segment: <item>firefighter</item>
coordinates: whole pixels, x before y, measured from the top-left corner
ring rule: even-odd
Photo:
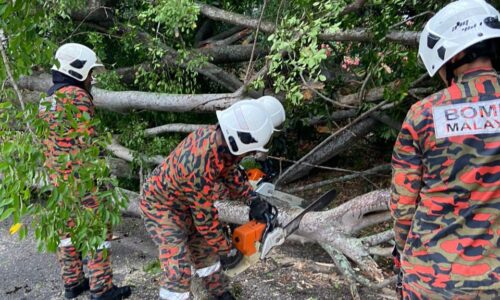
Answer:
[[[500,208],[500,79],[495,69],[498,63],[498,39],[500,35],[500,14],[494,7],[482,0],[460,0],[447,5],[429,20],[420,36],[419,55],[430,76],[437,74],[448,87],[412,105],[407,115],[394,147],[392,162],[393,171],[390,208],[395,221],[396,263],[400,264],[402,279],[402,298],[407,299],[500,299],[500,254],[499,250]]]
[[[39,116],[50,124],[50,134],[48,139],[44,141],[46,148],[46,167],[57,170],[56,174],[51,178],[53,184],[62,184],[71,176],[75,176],[73,168],[77,162],[73,162],[63,165],[57,162],[59,155],[74,153],[89,146],[87,137],[92,137],[96,135],[94,128],[86,121],[78,120],[78,129],[71,128],[70,121],[65,114],[65,105],[73,105],[83,115],[84,113],[93,118],[95,109],[92,99],[91,90],[92,72],[97,68],[102,68],[94,51],[83,45],[74,43],[69,43],[61,46],[57,51],[55,57],[60,65],[52,67],[53,86],[49,89],[47,98],[42,99],[39,109]],[[61,273],[64,284],[64,297],[71,300],[90,288],[91,299],[98,300],[104,300],[125,299],[132,293],[129,286],[119,287],[114,286],[112,282],[112,271],[110,259],[110,244],[109,240],[102,244],[93,256],[88,261],[89,278],[84,277],[82,259],[81,255],[73,245],[69,234],[63,234],[57,251],[58,260],[61,266]],[[84,196],[81,202],[84,207],[94,209],[99,205],[93,196]],[[69,220],[69,227],[73,222]],[[64,136],[59,135],[64,131]],[[75,132],[79,134],[75,137]]]
[[[144,185],[140,206],[144,216],[146,229],[159,248],[160,263],[164,273],[160,289],[160,299],[169,299],[183,300],[189,298],[191,276],[195,274],[201,277],[211,299],[229,300],[234,298],[228,290],[228,281],[221,268],[221,262],[227,261],[234,253],[230,241],[225,238],[214,201],[226,198],[245,200],[250,207],[250,219],[264,220],[264,213],[269,211],[269,204],[256,196],[243,170],[238,165],[243,157],[254,152],[267,152],[266,146],[275,130],[285,119],[285,112],[280,102],[274,99],[268,99],[240,101],[223,111],[217,111],[218,125],[199,129],[187,136],[153,172]]]

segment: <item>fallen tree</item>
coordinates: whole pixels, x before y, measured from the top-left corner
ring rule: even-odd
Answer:
[[[377,224],[390,220],[390,215],[388,211],[389,193],[388,189],[383,189],[364,194],[332,209],[318,212],[310,212],[303,217],[298,230],[294,234],[294,238],[306,242],[316,242],[323,246],[336,262],[342,263],[336,265],[343,274],[350,274],[357,282],[370,287],[379,287],[390,282],[384,278],[382,271],[370,254],[370,249],[374,249],[379,245],[392,239],[392,232],[376,233],[366,237],[359,237],[360,232]],[[221,220],[228,223],[242,224],[248,222],[248,206],[238,201],[219,201],[215,203]],[[281,224],[286,224],[302,210],[300,209],[280,206],[278,219]],[[126,213],[130,215],[141,216],[137,203],[139,194],[129,191],[124,191],[131,201]],[[345,262],[347,257],[362,271],[362,275],[355,273],[351,265]]]

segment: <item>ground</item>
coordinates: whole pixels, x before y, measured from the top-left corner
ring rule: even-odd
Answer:
[[[341,299],[352,299],[346,282],[339,276],[326,253],[321,248],[310,244],[304,245],[290,242],[275,250],[270,259],[260,262],[232,280],[232,291],[240,299]],[[9,236],[8,229],[10,224],[3,222],[0,226],[0,293],[0,299],[8,300],[13,299],[63,299],[58,267],[54,254],[37,253],[36,243],[31,235],[25,240],[19,241],[17,236]],[[119,285],[133,285],[133,296],[129,299],[157,299],[159,274],[149,270],[148,266],[154,265],[157,249],[146,234],[141,219],[125,217],[122,224],[115,232],[120,239],[113,241],[113,262],[115,283]],[[377,294],[380,292],[361,289],[360,294],[363,299],[390,299],[393,297]],[[88,293],[78,299],[88,299]],[[383,294],[391,294],[384,290]]]

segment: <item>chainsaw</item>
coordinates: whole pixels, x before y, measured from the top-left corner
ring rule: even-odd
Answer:
[[[243,262],[244,266],[240,263],[240,267],[234,268],[239,270],[226,272],[230,277],[240,273],[254,263],[259,259],[264,259],[270,252],[274,248],[283,244],[288,237],[299,228],[300,223],[304,215],[312,211],[317,211],[326,207],[336,198],[337,194],[336,190],[332,189],[310,204],[289,222],[284,225],[279,224],[278,219],[278,213],[277,208],[271,205],[271,209],[265,216],[266,222],[260,222],[253,220],[234,229],[232,233],[232,242],[236,249],[243,254],[244,258]]]

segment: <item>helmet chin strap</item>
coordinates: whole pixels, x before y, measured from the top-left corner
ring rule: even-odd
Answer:
[[[452,82],[455,77],[454,71],[458,68],[466,64],[468,64],[474,61],[480,57],[483,56],[487,56],[474,52],[467,52],[464,57],[452,63],[450,63],[446,64],[446,79],[449,87],[450,85],[451,87]]]
[[[446,64],[446,78],[448,86],[451,86],[452,82],[455,77],[454,71],[458,68],[466,64],[468,64],[476,60],[481,57],[486,57],[493,58],[496,52],[495,48],[492,43],[482,43],[474,47],[473,45],[473,49],[469,49],[465,51],[465,55],[460,59],[454,62],[450,62]]]

